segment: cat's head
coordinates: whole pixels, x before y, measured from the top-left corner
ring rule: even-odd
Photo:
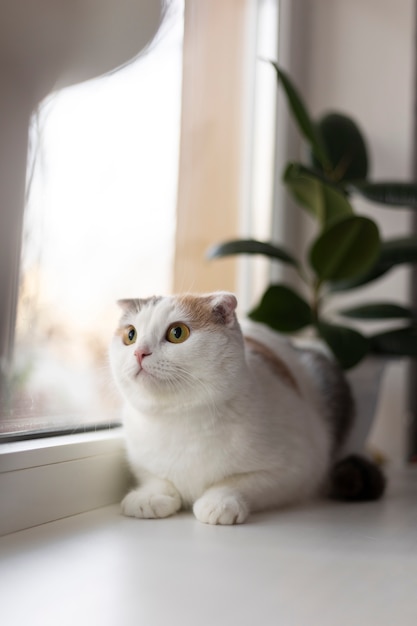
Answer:
[[[184,403],[203,402],[212,402],[228,393],[233,385],[243,361],[243,340],[235,312],[237,301],[233,293],[217,292],[212,294],[157,297],[119,301],[123,314],[110,347],[110,360],[114,377],[124,397],[135,407],[140,408],[153,402],[157,405],[172,402]]]

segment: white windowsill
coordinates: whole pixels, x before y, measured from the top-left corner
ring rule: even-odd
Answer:
[[[0,444],[0,472],[9,471],[70,460],[76,456],[89,456],[93,454],[104,453],[115,446],[115,442],[122,440],[122,428],[101,430],[95,432],[79,433],[72,435],[59,435],[50,437],[38,438]]]
[[[189,512],[164,520],[139,520],[122,517],[117,506],[107,507],[0,538],[0,586],[2,623],[12,626],[30,625],[89,626],[163,626],[170,624],[177,626],[252,626],[258,624],[265,626],[315,626],[390,625],[413,626],[417,623],[415,584],[417,577],[417,469],[409,469],[394,476],[385,499],[375,503],[349,504],[318,502],[303,507],[253,515],[245,525],[230,527],[214,527],[198,523]]]
[[[0,444],[0,498],[1,504],[0,535],[6,534],[118,502],[127,488],[128,472],[125,460],[123,440],[121,429],[113,430]]]

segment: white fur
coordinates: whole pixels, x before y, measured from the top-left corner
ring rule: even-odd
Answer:
[[[245,348],[240,327],[236,321],[193,330],[192,315],[180,308],[176,297],[167,297],[136,312],[126,312],[122,324],[132,324],[139,331],[135,345],[125,346],[117,333],[111,345],[110,359],[115,379],[125,400],[124,421],[128,459],[140,486],[125,496],[121,507],[126,515],[149,518],[169,516],[182,508],[192,507],[197,520],[212,524],[243,523],[251,511],[281,506],[316,495],[325,481],[330,461],[330,435],[323,419],[321,402],[308,373],[303,368],[295,352],[287,340],[262,325],[251,324],[244,328],[247,335],[266,345],[279,356],[297,382],[298,390],[279,377],[265,360]],[[191,327],[191,335],[184,343],[173,344],[166,341],[165,334],[169,324],[180,320]],[[151,354],[144,359],[141,372],[134,354],[136,347],[146,347]]]

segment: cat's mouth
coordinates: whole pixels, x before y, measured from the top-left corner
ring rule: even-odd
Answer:
[[[153,376],[142,366],[138,366],[137,370],[134,373],[134,379],[136,380],[140,378],[150,378]]]
[[[146,388],[153,389],[155,388],[155,386],[159,388],[162,383],[163,386],[163,382],[158,374],[153,372],[146,368],[142,367],[138,367],[133,373],[132,382],[136,385]]]

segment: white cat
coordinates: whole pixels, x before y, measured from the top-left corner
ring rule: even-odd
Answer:
[[[318,494],[326,487],[330,468],[351,420],[352,402],[348,386],[335,364],[320,354],[295,348],[284,338],[260,324],[248,324],[243,334],[235,313],[237,301],[232,293],[219,292],[202,296],[190,295],[119,301],[124,312],[110,348],[110,360],[114,377],[125,400],[124,421],[128,459],[139,485],[123,499],[122,508],[125,515],[143,518],[158,518],[170,516],[183,508],[192,507],[197,520],[211,524],[231,524],[244,522],[251,511],[283,506]]]

